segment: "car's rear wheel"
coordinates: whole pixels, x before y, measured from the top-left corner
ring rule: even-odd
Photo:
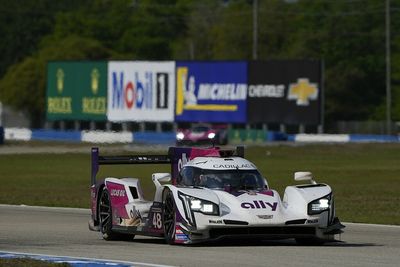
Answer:
[[[100,196],[98,209],[99,213],[99,219],[100,231],[104,240],[132,240],[134,236],[135,235],[129,234],[123,234],[112,231],[112,208],[108,190],[105,188],[101,191],[101,196]]]
[[[173,193],[169,190],[166,190],[163,195],[163,210],[162,214],[163,224],[164,235],[165,239],[168,244],[175,244],[175,240],[176,220],[176,209],[175,202],[173,197]]]

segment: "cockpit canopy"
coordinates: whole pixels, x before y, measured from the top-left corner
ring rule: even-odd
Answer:
[[[184,166],[180,172],[177,180],[177,184],[183,186],[193,186],[204,187],[212,189],[220,189],[228,191],[245,190],[262,190],[266,188],[265,180],[256,169],[238,169],[226,170],[204,169],[191,166]]]

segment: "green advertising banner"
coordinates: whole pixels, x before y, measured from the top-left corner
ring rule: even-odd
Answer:
[[[74,62],[49,62],[47,68],[47,120],[106,120],[107,96],[107,62]]]

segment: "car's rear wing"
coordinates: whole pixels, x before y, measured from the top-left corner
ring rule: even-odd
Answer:
[[[170,147],[167,155],[137,155],[105,156],[99,155],[99,148],[93,147],[91,151],[91,185],[96,185],[96,176],[99,169],[99,165],[136,164],[171,164],[171,171],[172,183],[174,184],[178,173],[180,169],[187,161],[199,156],[231,157],[232,156],[244,157],[244,147],[240,146],[235,149],[221,149],[217,147],[208,148]]]
[[[171,159],[169,155],[132,155],[110,156],[103,156],[99,155],[99,149],[95,146],[91,151],[91,161],[92,165],[91,174],[91,185],[96,184],[96,176],[99,169],[99,165],[109,165],[130,164],[171,164]]]

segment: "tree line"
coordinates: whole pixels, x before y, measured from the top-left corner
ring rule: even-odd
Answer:
[[[40,126],[45,120],[46,63],[52,60],[252,60],[254,56],[254,14],[257,13],[257,60],[277,59],[322,59],[325,67],[325,119],[327,123],[342,120],[384,120],[386,115],[386,95],[385,0],[258,0],[256,8],[254,0],[43,0],[0,0],[0,101],[28,114],[34,126]],[[391,0],[390,10],[391,26],[391,48],[392,120],[400,121],[400,0]]]

